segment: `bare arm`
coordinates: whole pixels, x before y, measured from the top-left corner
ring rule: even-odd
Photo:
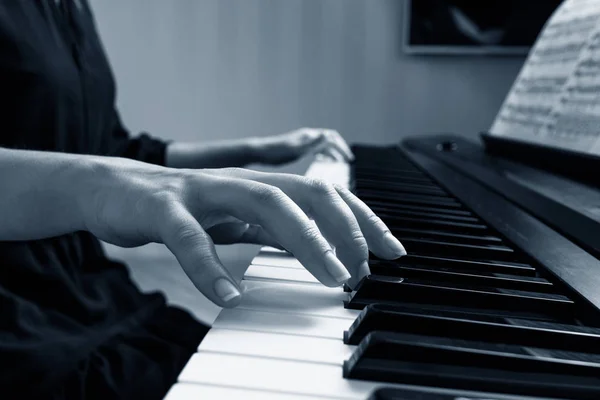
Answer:
[[[228,140],[213,141],[205,143],[194,143],[174,142],[167,145],[165,159],[166,166],[174,168],[196,168],[194,169],[207,168],[242,167],[259,161],[257,149],[252,144],[252,142],[244,139]]]
[[[362,202],[348,191],[319,180],[309,179],[296,175],[263,173],[235,168],[195,170],[167,168],[128,159],[4,149],[0,150],[0,240],[30,240],[54,236],[79,230],[86,230],[103,240],[121,246],[136,246],[151,242],[164,243],[176,257],[188,276],[199,290],[217,305],[229,307],[239,304],[241,293],[236,282],[216,254],[213,241],[276,244],[290,251],[325,286],[336,286],[347,281],[353,287],[369,270],[367,262],[369,249],[381,258],[392,259],[406,254],[401,244],[395,239],[382,221]],[[316,221],[316,228],[307,215]],[[329,243],[336,247],[335,255]]]
[[[91,178],[93,167],[90,158],[66,154],[8,149],[0,148],[0,236],[0,240],[32,240],[55,236],[84,229],[78,202],[81,183]]]
[[[165,163],[168,167],[179,168],[208,168],[241,167],[256,163],[271,165],[278,165],[294,161],[306,155],[313,153],[322,153],[334,159],[348,161],[352,160],[353,156],[349,147],[337,131],[326,129],[301,128],[293,131],[278,135],[240,139],[215,141],[204,143],[182,143],[176,142],[168,144],[165,154]]]

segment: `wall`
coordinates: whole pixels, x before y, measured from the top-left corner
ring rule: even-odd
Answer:
[[[327,126],[340,130],[349,141],[392,142],[405,135],[425,132],[450,131],[471,135],[488,127],[523,62],[522,58],[507,58],[407,56],[400,52],[401,0],[91,0],[101,34],[114,68],[119,86],[118,102],[125,122],[133,130],[147,130],[167,138],[185,140],[235,137],[276,133],[302,126]]]

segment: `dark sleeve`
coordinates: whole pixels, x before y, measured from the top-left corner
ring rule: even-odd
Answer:
[[[108,150],[106,154],[110,156],[130,158],[149,163],[161,165],[165,165],[165,153],[168,142],[151,137],[148,133],[143,132],[136,137],[131,137],[128,131],[122,124],[118,111],[114,110],[112,118],[112,124],[108,146]]]

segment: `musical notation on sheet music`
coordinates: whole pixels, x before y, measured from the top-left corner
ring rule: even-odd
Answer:
[[[600,70],[600,54],[597,50],[600,46],[600,0],[567,0],[557,10],[546,24],[508,95],[490,130],[492,134],[501,135],[587,153],[600,154]]]
[[[552,123],[545,127],[542,133],[545,140],[550,143],[569,149],[591,153],[600,154],[600,107],[600,55],[598,49],[600,49],[600,31],[597,27],[580,54],[577,62],[560,96],[559,107],[552,111]]]

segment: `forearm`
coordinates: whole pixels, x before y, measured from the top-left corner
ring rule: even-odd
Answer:
[[[0,147],[0,240],[32,240],[46,238],[80,230],[84,228],[81,217],[79,199],[83,184],[88,180],[93,179],[93,157],[58,153],[5,149]]]
[[[242,167],[252,163],[261,162],[258,158],[256,149],[252,139],[239,139],[235,140],[227,140],[202,143],[186,143],[176,142],[168,144],[165,157],[167,167],[178,168],[194,168],[192,169],[206,168]]]

